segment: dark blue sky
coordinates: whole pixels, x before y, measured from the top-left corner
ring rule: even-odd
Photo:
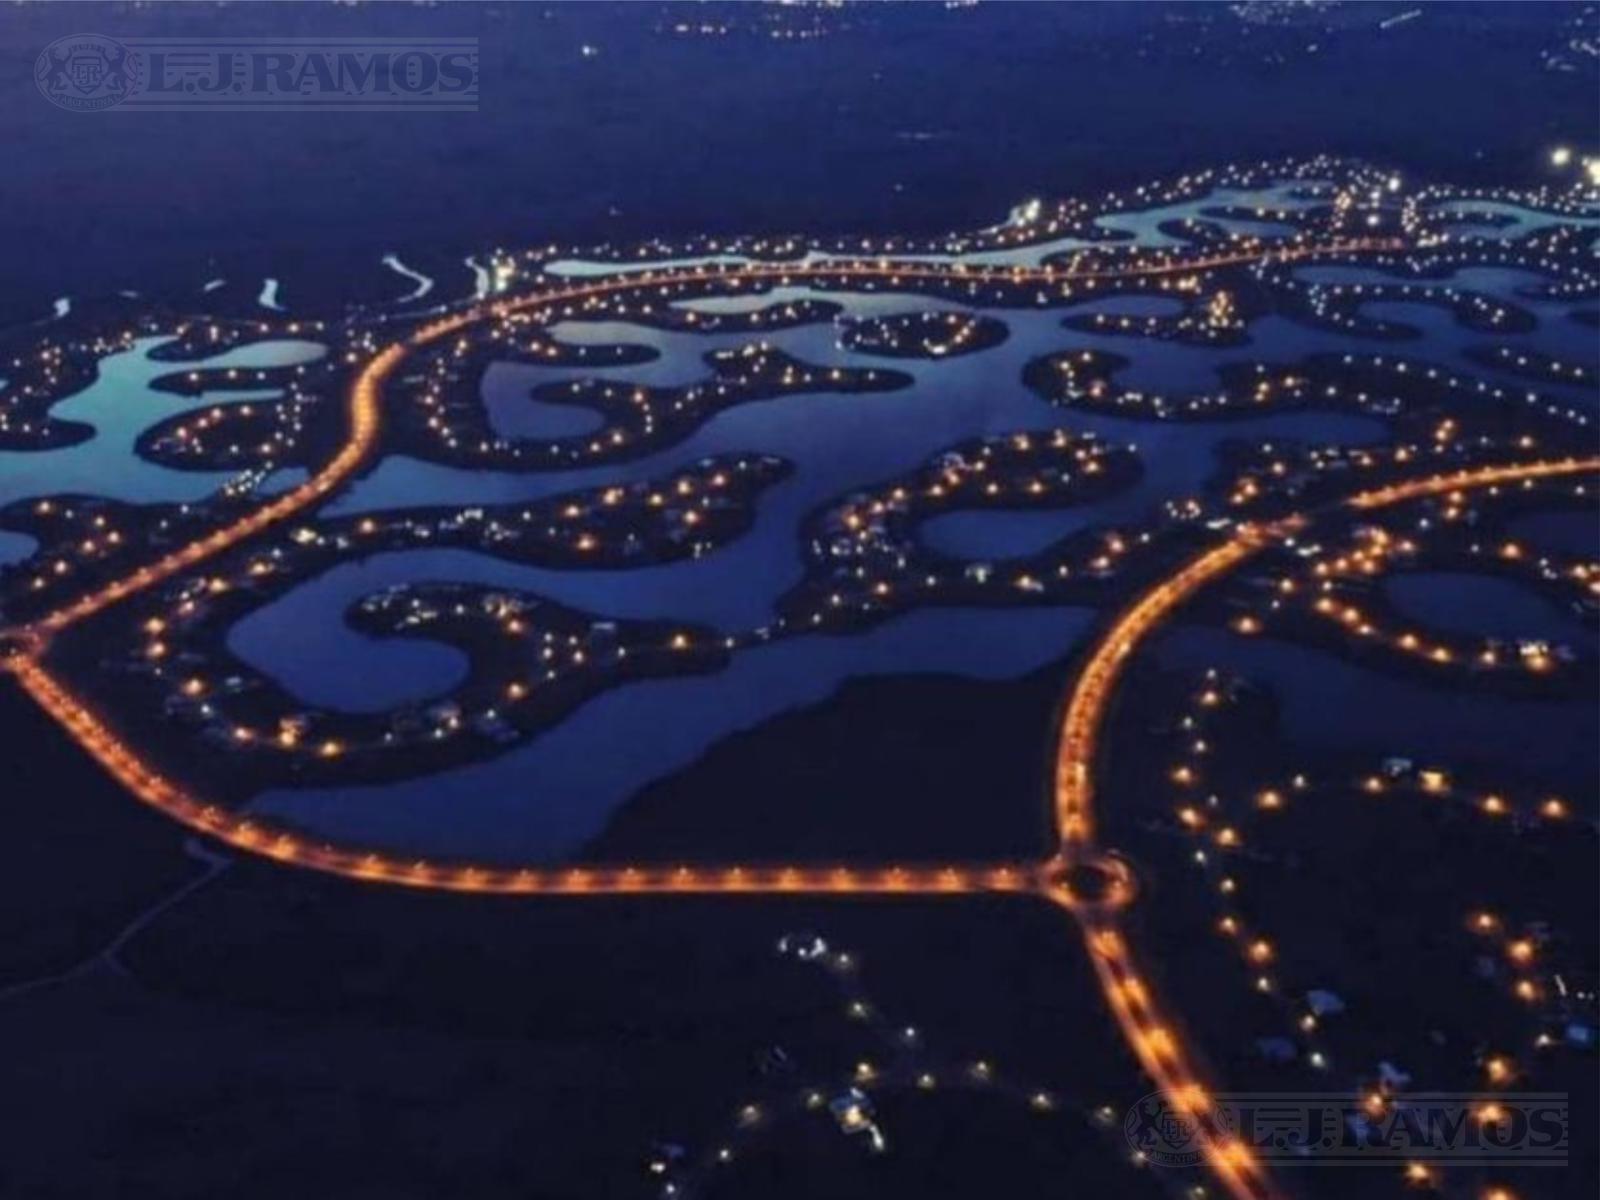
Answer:
[[[1222,5],[995,4],[947,12],[941,5],[880,5],[845,14],[830,37],[788,43],[741,31],[715,40],[672,36],[665,27],[726,12],[716,5],[614,4],[409,7],[38,5],[0,14],[0,139],[12,152],[1,180],[7,309],[35,308],[59,293],[190,285],[212,265],[362,262],[388,249],[467,250],[498,242],[621,239],[704,230],[923,231],[990,223],[1023,195],[1083,192],[1227,159],[1331,151],[1386,159],[1437,175],[1517,182],[1537,173],[1550,143],[1595,141],[1594,60],[1566,73],[1542,65],[1584,10],[1577,4],[1426,4],[1422,16],[1382,30],[1379,22],[1412,6],[1397,3],[1342,6],[1290,29],[1246,25]],[[482,108],[479,113],[66,113],[43,101],[31,81],[35,55],[53,38],[76,32],[180,36],[457,34],[483,39]]]

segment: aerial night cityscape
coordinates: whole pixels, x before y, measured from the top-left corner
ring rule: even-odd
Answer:
[[[146,3],[8,5],[0,233],[0,858],[0,1200],[1139,1200],[1568,1200],[1600,1189],[1600,3],[1364,0],[1024,3],[996,0]]]

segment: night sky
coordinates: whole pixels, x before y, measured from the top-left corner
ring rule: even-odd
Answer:
[[[1224,161],[1328,152],[1396,162],[1458,182],[1538,180],[1549,144],[1583,139],[1594,118],[1594,58],[1563,72],[1545,67],[1583,13],[1575,4],[1427,4],[1425,16],[1380,29],[1405,3],[1346,5],[1281,26],[1245,25],[1219,5],[883,4],[817,17],[828,35],[806,42],[768,38],[747,5],[641,5],[229,6],[34,5],[7,9],[0,23],[0,85],[19,97],[0,111],[0,141],[11,149],[1,185],[6,304],[31,312],[57,294],[199,282],[211,258],[295,256],[327,264],[420,245],[463,252],[488,246],[722,232],[935,232],[992,223],[1029,195],[1079,195]],[[67,113],[47,103],[29,86],[34,56],[51,39],[77,32],[180,36],[431,34],[481,38],[482,109],[472,113]],[[674,36],[672,25],[718,19],[737,23],[724,37]]]

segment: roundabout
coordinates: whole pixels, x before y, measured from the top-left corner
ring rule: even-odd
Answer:
[[[553,287],[441,317],[370,355],[360,366],[347,392],[348,436],[327,464],[304,483],[243,517],[3,635],[2,667],[73,739],[134,796],[191,830],[236,851],[358,881],[423,891],[542,896],[958,896],[989,892],[1031,896],[1062,909],[1079,928],[1104,999],[1131,1053],[1168,1101],[1204,1130],[1200,1154],[1213,1177],[1235,1200],[1256,1200],[1278,1194],[1271,1178],[1251,1150],[1215,1123],[1196,1057],[1142,969],[1125,919],[1140,891],[1132,865],[1098,839],[1097,763],[1107,718],[1132,657],[1196,595],[1271,547],[1292,544],[1316,521],[1317,511],[1229,525],[1215,541],[1139,593],[1101,632],[1086,651],[1066,693],[1055,748],[1051,807],[1058,848],[1041,861],[858,864],[772,863],[601,864],[517,866],[409,857],[325,841],[212,802],[154,767],[49,666],[51,641],[74,625],[187,572],[297,515],[317,509],[368,465],[385,421],[385,391],[417,349],[464,334],[473,325],[525,312],[546,323],[617,294],[643,294],[686,283],[697,288],[922,282],[1062,287],[1120,277],[1117,272],[1042,268],[980,270],[883,260],[821,265],[771,265],[650,271],[600,283]],[[1600,458],[1529,459],[1400,478],[1381,487],[1351,490],[1336,507],[1364,513],[1417,499],[1596,471]],[[1401,247],[1396,239],[1354,239],[1275,250],[1272,262],[1385,253]],[[1123,275],[1187,274],[1261,259],[1253,253],[1204,256],[1130,267]]]

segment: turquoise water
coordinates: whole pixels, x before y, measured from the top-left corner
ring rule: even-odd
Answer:
[[[334,567],[237,623],[230,635],[231,649],[310,705],[367,713],[447,695],[466,667],[458,651],[435,643],[364,637],[345,625],[342,614],[365,595],[399,581],[462,581],[524,589],[607,618],[670,618],[743,634],[770,623],[777,599],[802,578],[799,524],[807,513],[851,491],[920,467],[937,452],[971,437],[1031,429],[1093,430],[1110,443],[1135,443],[1146,470],[1135,485],[1102,501],[1059,513],[955,513],[928,523],[923,536],[958,559],[986,559],[1071,528],[1124,526],[1148,518],[1165,500],[1194,494],[1215,470],[1217,448],[1224,440],[1298,438],[1324,443],[1370,443],[1384,438],[1381,422],[1357,416],[1301,412],[1207,425],[1153,423],[1065,410],[1041,401],[1020,383],[1024,363],[1067,345],[1099,345],[1132,358],[1129,381],[1144,387],[1207,388],[1221,363],[1253,358],[1285,361],[1360,345],[1347,337],[1273,318],[1256,324],[1254,345],[1230,350],[1067,332],[1060,322],[1071,311],[1171,312],[1170,300],[1112,295],[1063,311],[997,311],[1012,331],[1006,343],[957,360],[895,362],[915,379],[914,387],[890,393],[790,395],[723,411],[680,444],[617,466],[558,472],[467,471],[391,455],[331,506],[342,515],[430,504],[506,503],[609,482],[656,477],[714,453],[775,452],[796,464],[792,475],[760,495],[750,532],[702,559],[627,570],[552,570],[516,565],[466,550],[410,550]],[[858,636],[800,638],[737,652],[730,667],[717,675],[627,685],[588,703],[561,725],[489,762],[383,787],[273,792],[260,807],[323,833],[439,852],[525,857],[558,856],[578,847],[638,788],[677,769],[727,735],[829,693],[845,679],[870,674],[941,671],[991,678],[1018,674],[1070,652],[1089,618],[1037,610],[915,612]],[[556,333],[570,343],[646,345],[660,352],[650,363],[592,371],[519,366],[514,390],[586,375],[667,386],[702,378],[707,350],[751,341],[750,335],[671,333],[623,322],[567,322]],[[882,367],[882,362],[841,348],[831,322],[764,335],[764,340],[811,363]],[[856,315],[942,308],[912,295],[837,294],[790,288],[779,299],[828,298]],[[706,310],[772,303],[770,297],[694,303]],[[448,831],[435,825],[441,805],[453,812]]]
[[[1554,213],[1508,202],[1489,200],[1449,201],[1437,206],[1435,211],[1461,217],[1460,222],[1452,222],[1453,232],[1491,238],[1514,239],[1558,225],[1573,225],[1600,228],[1600,215],[1570,215]],[[1481,216],[1505,216],[1513,218],[1514,222],[1502,228],[1474,223],[1472,218]]]
[[[1095,217],[1094,224],[1108,231],[1130,234],[1132,243],[1148,247],[1178,246],[1186,243],[1159,231],[1161,223],[1188,218],[1208,221],[1229,231],[1244,234],[1279,234],[1293,230],[1283,223],[1245,218],[1222,218],[1203,215],[1205,209],[1235,206],[1266,209],[1300,209],[1316,207],[1327,201],[1296,194],[1316,186],[1307,180],[1254,189],[1217,188],[1199,197],[1150,208],[1125,208]],[[1047,256],[1106,244],[1092,239],[1064,237],[1033,241],[1021,246],[954,253],[896,253],[899,261],[959,262],[974,266],[1039,266]],[[742,265],[752,261],[747,255],[717,253],[698,256],[631,260],[626,262],[576,258],[556,260],[546,267],[551,273],[576,279],[698,265]],[[808,264],[841,260],[853,256],[812,251],[800,260]]]
[[[144,337],[127,350],[107,356],[98,363],[97,379],[49,409],[56,418],[87,423],[95,429],[95,437],[74,446],[40,451],[0,451],[0,505],[35,496],[81,493],[137,503],[196,501],[208,495],[234,476],[232,472],[180,471],[142,460],[133,450],[138,437],[145,430],[171,416],[216,405],[273,399],[282,393],[277,389],[226,390],[181,396],[149,388],[155,378],[195,370],[251,369],[286,366],[316,360],[326,349],[317,343],[287,340],[254,343],[195,363],[160,362],[149,357],[150,351],[171,339]]]
[[[746,636],[771,624],[777,601],[803,577],[802,521],[819,507],[922,466],[941,450],[974,437],[1063,428],[1135,447],[1145,470],[1134,485],[1102,501],[1057,511],[955,511],[925,521],[916,533],[926,546],[962,562],[1031,555],[1081,528],[1127,528],[1149,520],[1165,502],[1195,495],[1215,473],[1219,446],[1229,440],[1372,444],[1387,436],[1379,420],[1353,415],[1294,413],[1215,423],[1150,422],[1047,405],[1021,384],[1026,363],[1066,348],[1100,348],[1131,360],[1119,378],[1128,388],[1181,395],[1215,389],[1218,368],[1236,362],[1296,363],[1313,354],[1394,353],[1487,377],[1516,395],[1535,386],[1466,362],[1463,352],[1492,340],[1458,327],[1449,313],[1421,303],[1368,302],[1369,315],[1417,327],[1419,340],[1384,344],[1271,316],[1252,322],[1247,346],[1207,347],[1063,329],[1062,318],[1097,313],[1160,316],[1180,311],[1173,298],[1112,293],[1060,309],[983,309],[1009,326],[1005,343],[957,359],[892,362],[846,350],[834,321],[765,333],[692,334],[621,321],[566,320],[550,332],[566,344],[648,346],[656,355],[644,363],[600,368],[499,363],[486,372],[482,394],[491,426],[506,437],[580,436],[601,425],[595,410],[528,400],[531,389],[592,377],[651,387],[681,387],[707,378],[706,353],[759,340],[810,364],[905,372],[912,386],[878,394],[798,393],[723,410],[676,444],[619,465],[552,471],[471,471],[389,454],[328,506],[334,515],[529,501],[572,490],[664,476],[712,455],[766,453],[790,460],[794,472],[757,497],[747,533],[703,558],[625,570],[553,570],[514,564],[468,550],[391,551],[330,568],[242,619],[229,632],[229,647],[307,706],[369,714],[449,695],[468,667],[459,651],[434,641],[367,638],[344,624],[348,608],[376,590],[406,582],[468,582],[533,592],[602,618],[670,619]],[[630,683],[592,700],[558,726],[488,762],[377,787],[271,791],[256,806],[324,835],[425,853],[513,859],[556,858],[580,848],[639,787],[676,771],[728,735],[829,695],[850,677],[940,671],[980,678],[1012,678],[1072,652],[1094,615],[1078,609],[916,611],[854,636],[804,636],[738,650],[728,668],[713,675]],[[1417,753],[1442,753],[1460,737],[1478,738],[1512,711],[1438,696],[1292,648],[1191,631],[1164,640],[1164,653],[1197,658],[1224,651],[1286,691],[1292,735],[1359,743],[1404,740]],[[70,477],[89,490],[141,500],[198,498],[228,476],[157,469],[131,455],[132,438],[164,415],[246,395],[184,399],[148,392],[153,375],[181,368],[148,362],[149,341],[104,362],[101,381],[56,409],[94,422],[99,434],[83,447],[37,455],[32,475],[0,459],[0,484],[17,494]],[[1593,352],[1593,333],[1565,319],[1573,305],[1516,296],[1540,276],[1499,268],[1472,268],[1434,282],[1341,265],[1296,269],[1307,283],[1457,286],[1501,296],[1536,313],[1539,329],[1503,340],[1559,356]],[[969,308],[907,292],[784,289],[679,302],[680,308],[724,314],[809,299],[838,304],[850,318]],[[1470,623],[1532,623],[1533,609],[1463,582],[1417,578],[1396,581],[1396,603],[1444,626],[1454,596],[1479,595]],[[1111,212],[1100,223],[1159,246],[1159,224],[1221,205],[1274,208],[1320,203],[1292,195],[1299,186],[1211,195],[1143,213]],[[972,263],[1032,262],[1072,244],[1068,240],[965,256]],[[307,343],[271,343],[252,362],[215,360],[205,366],[266,366],[321,352]],[[1566,710],[1554,711],[1539,761],[1565,762]],[[576,276],[610,273],[616,264],[571,261],[559,269]],[[1326,684],[1339,712],[1325,720],[1314,687]],[[0,560],[28,549],[0,539]],[[1583,388],[1556,394],[1592,403]]]

